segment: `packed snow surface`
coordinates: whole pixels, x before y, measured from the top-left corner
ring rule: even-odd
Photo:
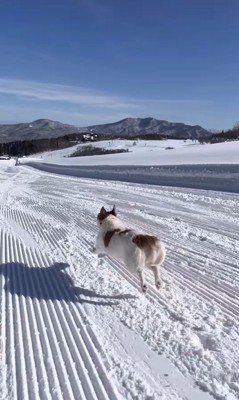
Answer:
[[[92,180],[55,175],[22,166],[14,166],[12,161],[0,161],[0,258],[0,324],[0,398],[5,400],[84,399],[191,400],[217,399],[222,400],[239,400],[239,266],[239,220],[238,195],[225,193]],[[149,291],[145,296],[141,293],[139,280],[119,263],[106,257],[98,258],[92,252],[97,232],[96,216],[102,205],[110,207],[115,203],[118,214],[129,226],[157,235],[166,243],[167,255],[162,274],[164,284],[160,292],[154,288],[152,275],[148,273]]]

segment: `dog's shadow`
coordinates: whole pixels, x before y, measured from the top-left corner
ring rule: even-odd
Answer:
[[[69,265],[65,263],[56,263],[48,267],[30,267],[24,264],[15,262],[13,263],[0,264],[0,278],[5,277],[4,290],[13,295],[28,297],[32,299],[45,300],[63,300],[67,302],[80,303],[86,303],[105,306],[110,306],[118,304],[112,300],[128,299],[135,298],[135,296],[129,294],[115,295],[101,295],[92,290],[80,287],[75,287],[72,278],[67,274],[65,270]]]

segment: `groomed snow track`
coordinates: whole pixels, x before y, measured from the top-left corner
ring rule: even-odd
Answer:
[[[163,188],[77,179],[43,173],[29,168],[11,166],[0,169],[1,192],[0,196],[0,280],[2,289],[0,294],[1,330],[0,398],[9,400],[28,399],[88,399],[138,399],[202,399],[237,400],[239,395],[238,354],[235,349],[239,342],[238,318],[239,314],[239,240],[237,195]],[[106,258],[96,259],[92,252],[96,231],[95,217],[100,206],[116,204],[120,214],[130,225],[161,236],[167,245],[168,255],[163,274],[164,288],[159,292],[154,288],[152,275],[147,276],[150,286],[147,296],[141,294],[138,279],[119,263]]]
[[[0,269],[1,295],[0,299],[1,321],[1,399],[22,399],[26,400],[43,399],[70,399],[95,400],[118,399],[119,395],[108,377],[108,373],[94,344],[95,339],[93,333],[87,329],[87,318],[76,297],[67,276],[63,272],[67,264],[54,263],[52,259],[34,246],[25,246],[24,242],[9,232],[9,226],[0,230]],[[14,210],[6,205],[7,198],[19,182],[12,175],[7,183],[7,189],[3,193],[3,200],[1,206],[1,218],[10,222],[28,235],[33,232],[48,243],[54,244],[39,219],[35,226],[34,220],[27,213]],[[56,235],[56,243],[60,238]]]
[[[34,249],[27,248],[17,239],[1,230],[1,276],[4,289],[1,300],[2,315],[6,315],[2,325],[2,338],[5,348],[2,353],[7,356],[5,362],[9,369],[8,373],[10,396],[15,399],[109,399],[117,397],[107,378],[107,373],[101,361],[86,327],[86,317],[78,309],[74,294],[65,281],[65,277],[61,278],[61,270],[65,268],[65,265],[52,264],[51,259]]]

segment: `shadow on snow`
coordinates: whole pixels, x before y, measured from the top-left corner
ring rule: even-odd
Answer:
[[[4,276],[5,278],[4,290],[13,295],[20,295],[34,299],[43,300],[63,300],[67,302],[82,303],[87,303],[91,304],[109,306],[118,304],[116,302],[112,302],[112,300],[128,299],[135,298],[135,296],[129,294],[115,295],[101,295],[92,290],[80,287],[75,287],[72,278],[64,271],[69,265],[65,263],[56,263],[48,267],[30,267],[21,263],[8,263],[0,265],[0,275]]]

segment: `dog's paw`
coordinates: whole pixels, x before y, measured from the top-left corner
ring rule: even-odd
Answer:
[[[144,293],[148,292],[147,291],[147,286],[145,283],[142,287],[143,294]]]
[[[159,279],[156,283],[156,287],[158,291],[161,287],[162,285],[162,283]]]

